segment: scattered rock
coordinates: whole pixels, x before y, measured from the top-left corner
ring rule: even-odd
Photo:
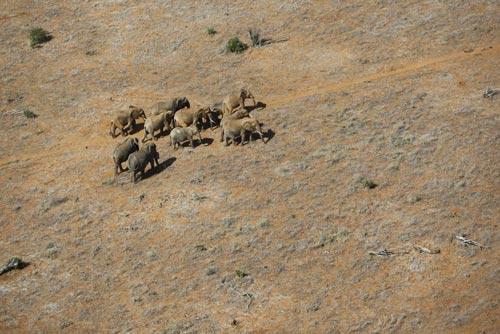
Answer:
[[[218,268],[214,267],[209,267],[211,268],[208,268],[206,273],[208,277],[209,276],[216,274],[218,272]]]
[[[60,250],[58,246],[53,242],[51,242],[46,246],[45,256],[52,259],[57,258],[58,255]]]
[[[494,89],[490,88],[488,88],[483,95],[484,98],[492,98],[499,93],[499,90]]]
[[[226,218],[222,220],[222,225],[224,225],[226,227],[230,227],[236,223],[236,219],[234,218]]]
[[[411,194],[412,195],[408,195],[407,199],[408,203],[409,203],[413,204],[421,201],[422,199],[423,198],[419,195]]]

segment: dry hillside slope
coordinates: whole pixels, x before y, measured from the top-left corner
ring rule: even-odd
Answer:
[[[0,275],[0,333],[128,333],[499,333],[499,285],[500,94],[484,98],[486,88],[500,89],[500,6],[496,0],[309,1],[49,1],[1,0],[0,8],[0,266],[16,255],[31,265]],[[150,114],[155,103],[179,95],[207,105],[244,86],[249,87],[263,107],[251,112],[263,123],[270,141],[225,147],[220,141],[220,129],[203,131],[204,145],[174,151],[165,136],[157,141],[161,166],[134,185],[126,172],[113,181],[112,150],[123,138],[111,138],[108,133],[112,113],[134,103]],[[237,54],[223,52],[227,40],[236,35],[249,44],[247,28],[258,27],[265,37],[283,41]],[[39,26],[49,31],[54,38],[37,49],[29,47],[29,29]],[[484,246],[464,245],[455,237],[464,235]],[[22,114],[27,108],[39,116],[31,120]],[[416,251],[415,246],[428,248],[432,254]],[[213,27],[218,33],[209,36],[206,28]],[[143,130],[132,136],[143,138]]]

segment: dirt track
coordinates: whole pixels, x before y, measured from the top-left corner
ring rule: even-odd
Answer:
[[[41,2],[19,1],[0,4],[0,81],[0,184],[0,264],[17,255],[32,265],[0,276],[0,332],[100,332],[213,333],[225,332],[320,333],[494,333],[500,331],[498,303],[499,138],[499,97],[483,98],[486,87],[500,89],[499,7],[494,1],[458,2],[387,1],[315,2],[222,2],[201,5],[196,2]],[[269,142],[226,147],[219,142],[220,130],[203,132],[206,144],[173,152],[166,137],[157,141],[162,165],[141,182],[132,185],[126,172],[114,183],[111,151],[122,138],[112,139],[107,133],[112,112],[135,103],[149,112],[156,101],[179,95],[204,103],[212,103],[242,86],[249,86],[265,108],[253,111],[271,135]],[[246,28],[258,25],[266,36],[290,40],[234,55],[221,53],[224,43],[235,34],[246,39]],[[35,51],[28,46],[27,35],[31,26],[41,26],[52,32],[54,39]],[[463,234],[487,247],[462,246],[452,237]],[[26,119],[19,110],[27,106],[40,116],[34,120]],[[436,255],[416,252],[415,245],[441,250]],[[389,257],[368,255],[385,249],[395,253]],[[366,189],[362,180],[373,180],[378,187]],[[210,37],[205,28],[213,26],[219,33]]]

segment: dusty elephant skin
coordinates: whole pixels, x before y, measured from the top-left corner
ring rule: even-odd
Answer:
[[[162,137],[164,130],[169,130],[171,122],[174,114],[170,111],[166,111],[156,115],[154,115],[147,119],[144,124],[144,136],[142,142],[146,141],[148,135],[152,137],[153,141],[156,141],[157,139],[155,136],[155,131],[160,130],[159,136]]]
[[[114,120],[111,122],[109,135],[110,134],[113,138],[117,137],[116,130],[118,129],[121,133],[124,136],[134,130],[136,124],[136,120],[140,118],[144,120],[146,119],[145,113],[143,109],[131,105],[127,110],[120,111],[116,113]]]
[[[159,166],[159,154],[154,143],[146,143],[142,148],[135,152],[129,155],[128,160],[128,167],[131,174],[131,181],[135,183],[137,179],[137,174],[140,173],[142,178],[144,178],[145,167],[149,164],[151,170],[154,170],[155,164]]]
[[[256,118],[252,117],[245,117],[241,115],[237,114],[233,117],[232,115],[227,114],[222,121],[222,125],[221,136],[220,141],[225,143],[227,147],[229,144],[229,140],[231,140],[233,144],[238,145],[238,143],[234,140],[238,137],[240,137],[242,145],[245,145],[246,135],[248,132],[250,141],[252,133],[257,133],[264,144],[265,142],[263,135],[262,130],[262,125]]]
[[[205,107],[201,108],[195,108],[197,109],[185,108],[177,111],[174,117],[174,123],[176,127],[187,127],[192,125],[192,124],[198,127],[202,127],[208,120],[210,123],[210,128],[215,122],[213,119],[212,112],[209,107]]]
[[[201,144],[202,138],[200,132],[195,125],[187,127],[180,128],[182,127],[177,127],[172,130],[170,134],[170,145],[176,150],[184,141],[189,141],[191,147],[194,148],[193,139],[194,135],[198,135]]]
[[[246,99],[251,99],[254,107],[256,106],[256,102],[254,97],[252,93],[247,89],[246,88],[242,88],[239,93],[238,95],[229,95],[225,97],[222,103],[222,113],[225,114],[230,114],[238,107],[242,108],[246,105],[244,103]]]
[[[190,103],[187,97],[179,97],[172,99],[167,102],[158,102],[155,109],[153,113],[153,115],[157,115],[163,112],[170,111],[174,113],[174,114],[179,110],[183,109],[184,108],[191,108]]]
[[[121,143],[117,145],[113,152],[113,159],[115,166],[115,176],[124,171],[122,167],[122,163],[127,161],[130,154],[139,150],[139,143],[137,138],[128,138]]]
[[[373,0],[325,1],[159,1],[0,1],[0,271],[15,256],[31,265],[0,274],[0,333],[265,333],[438,334],[498,333],[500,182],[499,126],[500,54],[498,0],[459,1]],[[172,99],[185,97],[190,105],[175,105],[176,112],[208,105],[219,128],[199,127],[203,143],[193,134],[194,150],[187,139],[174,151],[167,130],[153,142],[159,155],[152,171],[150,158],[142,173],[134,162],[136,182],[131,182],[132,170],[115,175],[114,149],[128,138],[136,138],[144,149],[142,119],[126,118],[110,137],[110,125],[119,110],[127,115],[131,105],[144,110],[148,120],[158,110],[172,109]],[[258,134],[245,131],[244,146],[221,143],[223,99],[235,95],[231,118],[255,118],[262,124],[263,144]],[[39,48],[30,47],[30,30],[40,27],[54,37]],[[226,52],[227,42],[236,37],[250,47],[239,54]],[[240,88],[249,88],[257,103],[247,98],[240,107]],[[259,37],[281,42],[251,44],[256,31]],[[240,143],[241,131],[234,132],[234,141]],[[128,159],[120,165],[128,170]]]

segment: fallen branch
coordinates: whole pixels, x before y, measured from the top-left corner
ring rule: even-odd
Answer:
[[[462,236],[456,235],[455,237],[459,242],[460,243],[465,246],[469,246],[469,245],[478,247],[481,249],[485,248],[486,247],[473,240],[469,239],[464,236]]]
[[[419,253],[436,254],[440,253],[440,249],[436,248],[435,249],[431,249],[424,247],[416,245],[414,247],[415,251],[416,249]]]
[[[13,258],[11,258],[4,267],[0,269],[0,275],[2,275],[12,270],[17,269],[22,269],[29,265],[29,263],[23,261],[19,258],[15,257]]]
[[[384,249],[377,252],[373,251],[369,251],[368,255],[375,256],[388,257],[396,255],[404,255],[409,253],[409,251],[402,251],[396,252],[390,251],[384,248]]]

